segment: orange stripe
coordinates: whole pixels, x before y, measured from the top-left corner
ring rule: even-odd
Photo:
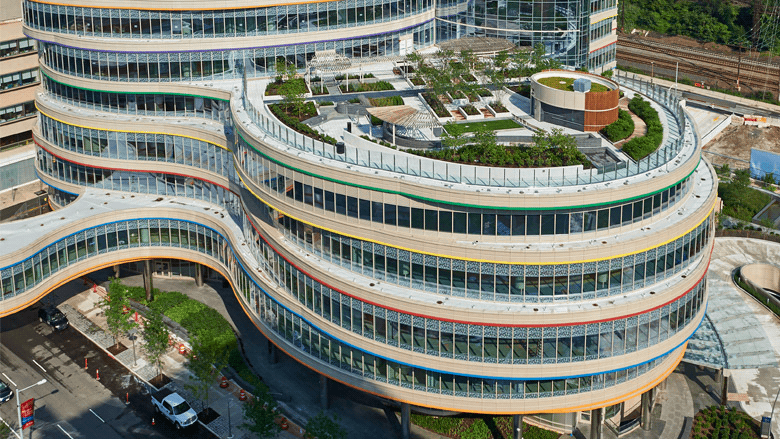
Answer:
[[[54,285],[32,299],[7,311],[0,313],[0,317],[4,317],[29,306],[56,288],[83,275],[106,267],[128,262],[169,257],[173,259],[178,259],[201,264],[221,273],[230,284],[239,304],[247,315],[254,326],[275,346],[293,359],[314,372],[324,375],[333,380],[351,388],[383,398],[422,407],[451,411],[453,408],[439,406],[401,399],[365,389],[335,378],[307,364],[290,353],[268,337],[265,332],[255,321],[254,314],[248,312],[243,301],[238,293],[230,276],[225,276],[227,272],[210,264],[183,257],[174,257],[162,255],[153,258],[143,257],[124,258],[106,263],[94,265],[58,282]],[[685,352],[686,343],[676,361],[654,381],[640,388],[623,395],[610,399],[589,404],[544,411],[548,413],[565,413],[588,410],[604,407],[625,401],[654,387],[662,381],[677,367]],[[502,415],[511,414],[536,414],[538,410],[527,412],[502,412],[478,410],[470,410],[469,413]],[[453,409],[459,411],[465,411],[460,409]]]
[[[114,260],[108,263],[92,265],[88,268],[80,271],[75,274],[57,282],[53,285],[31,299],[21,304],[7,310],[0,311],[0,317],[5,317],[21,310],[33,304],[52,291],[66,283],[76,279],[84,275],[98,270],[104,268],[122,263],[139,261],[143,260],[165,258],[178,259],[200,264],[206,266],[222,273],[222,270],[216,268],[212,265],[184,257],[176,257],[161,255],[153,257],[133,257]]]
[[[247,310],[235,289],[231,280],[226,277],[232,288],[242,308],[256,328],[275,346],[294,360],[316,373],[326,377],[346,386],[378,397],[412,405],[447,411],[457,411],[469,413],[501,415],[520,414],[539,414],[538,410],[524,412],[520,411],[503,412],[478,410],[464,410],[456,408],[439,406],[394,397],[362,388],[333,377],[307,364],[273,341],[255,321],[254,315]],[[615,398],[589,404],[558,409],[545,410],[545,413],[568,413],[576,411],[582,411],[605,407],[625,401],[646,391],[656,386],[672,373],[682,359],[685,352],[684,347],[674,363],[655,380],[640,388]]]

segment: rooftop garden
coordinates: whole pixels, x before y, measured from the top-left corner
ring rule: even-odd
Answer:
[[[644,100],[641,96],[637,95],[629,102],[629,110],[642,119],[647,124],[647,130],[645,135],[631,139],[622,146],[622,151],[629,155],[633,159],[638,161],[656,151],[663,141],[663,129],[657,111],[653,109],[649,102]]]
[[[556,89],[567,91],[574,91],[573,84],[576,78],[560,77],[554,77],[539,78],[538,82],[543,85]],[[590,92],[601,92],[610,91],[610,88],[601,84],[595,82],[591,82],[591,88]]]
[[[613,143],[627,138],[633,134],[635,127],[635,125],[630,113],[627,111],[619,109],[619,115],[618,120],[605,127],[600,131]]]
[[[510,119],[505,119],[501,120],[493,120],[464,123],[452,123],[446,125],[446,129],[449,133],[454,135],[457,134],[470,133],[475,132],[481,129],[486,129],[495,131],[498,130],[522,128],[522,125]]]
[[[378,81],[370,83],[356,82],[351,82],[347,84],[343,84],[339,86],[341,91],[346,93],[357,92],[370,92],[377,91],[396,90],[389,82],[385,81]]]
[[[413,154],[437,160],[482,166],[488,166],[532,168],[582,165],[586,168],[593,167],[587,157],[578,150],[575,139],[571,136],[564,134],[562,130],[554,129],[550,132],[542,131],[534,134],[534,140],[531,145],[521,146],[510,146],[498,144],[492,127],[485,124],[471,124],[473,128],[472,135],[468,136],[463,135],[468,132],[455,127],[460,124],[448,123],[442,136],[442,144],[446,149],[433,151],[429,150],[406,150]]]

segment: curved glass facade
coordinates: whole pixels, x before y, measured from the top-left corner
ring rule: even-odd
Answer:
[[[708,164],[700,160],[695,133],[676,97],[669,90],[643,89],[662,108],[666,142],[646,159],[617,166],[522,169],[446,163],[397,151],[371,148],[346,136],[344,152],[287,128],[262,103],[265,82],[251,79],[272,76],[280,60],[302,70],[323,59],[349,60],[353,69],[399,60],[405,55],[462,36],[502,37],[523,46],[541,43],[549,55],[570,66],[609,65],[613,0],[578,3],[571,0],[506,1],[353,0],[205,10],[122,9],[98,2],[85,7],[24,0],[26,32],[38,39],[45,91],[36,97],[41,116],[35,130],[37,172],[52,189],[52,205],[63,210],[59,221],[42,224],[35,247],[1,248],[0,313],[93,266],[156,257],[188,259],[220,271],[230,281],[243,308],[268,340],[318,373],[386,398],[455,411],[515,413],[563,412],[615,404],[653,386],[674,368],[706,308],[707,286],[704,276],[712,246],[712,204],[715,182]],[[13,227],[2,224],[0,238]]]
[[[314,3],[305,3],[258,8],[236,9],[220,9],[193,13],[189,11],[157,11],[75,7],[24,1],[24,11],[26,22],[29,27],[45,31],[98,37],[171,39],[258,36],[333,30],[389,22],[420,14],[433,8],[432,0],[363,0],[351,1],[342,0]]]

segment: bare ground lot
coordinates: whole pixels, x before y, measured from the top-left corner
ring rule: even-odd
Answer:
[[[732,170],[748,168],[751,148],[755,148],[773,152],[780,153],[780,127],[773,126],[766,128],[744,125],[740,123],[733,123],[704,147],[704,152],[709,151],[721,155],[709,154],[705,153],[704,157],[715,165],[720,166],[727,163]],[[734,159],[725,158],[720,155],[727,156]]]

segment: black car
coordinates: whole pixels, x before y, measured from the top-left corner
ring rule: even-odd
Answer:
[[[8,401],[12,398],[13,394],[13,392],[9,386],[4,382],[0,379],[0,403],[3,403]]]
[[[38,312],[39,321],[48,324],[56,330],[60,331],[65,329],[70,325],[66,317],[58,308],[54,307],[41,307]]]

